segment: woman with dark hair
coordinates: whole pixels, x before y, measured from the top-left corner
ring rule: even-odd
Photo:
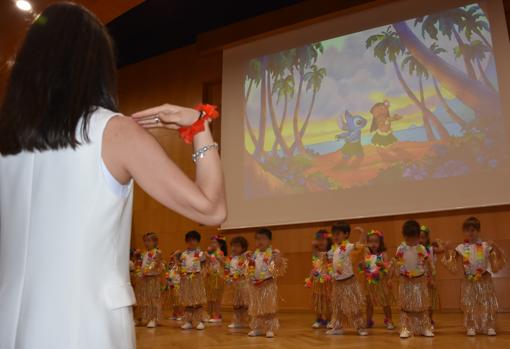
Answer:
[[[135,342],[131,307],[135,301],[129,278],[128,268],[132,205],[133,179],[146,192],[168,208],[202,224],[219,225],[226,215],[222,172],[217,147],[212,138],[208,123],[214,113],[206,107],[202,111],[171,105],[165,105],[135,114],[133,118],[124,117],[117,111],[116,70],[111,40],[105,28],[95,16],[82,7],[71,3],[58,3],[47,7],[31,26],[16,57],[0,112],[0,349],[43,348],[61,349],[76,348],[135,348]],[[169,159],[160,145],[143,127],[179,129],[195,147],[196,181],[192,181]]]

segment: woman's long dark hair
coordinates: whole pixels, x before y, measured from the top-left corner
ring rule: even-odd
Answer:
[[[10,75],[4,99],[0,109],[0,155],[13,155],[23,151],[39,151],[60,149],[70,147],[75,148],[80,145],[80,139],[87,143],[89,139],[87,134],[89,120],[93,112],[100,106],[117,112],[117,97],[115,56],[110,36],[101,22],[90,12],[82,6],[65,2],[48,6],[31,26],[18,53]],[[83,123],[78,131],[79,122],[83,118]]]

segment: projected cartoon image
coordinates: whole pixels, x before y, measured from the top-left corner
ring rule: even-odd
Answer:
[[[303,46],[253,59],[248,64],[245,75],[245,193],[248,198],[276,194],[339,190],[398,181],[416,181],[464,175],[498,168],[507,158],[504,128],[489,22],[482,5],[474,4]]]

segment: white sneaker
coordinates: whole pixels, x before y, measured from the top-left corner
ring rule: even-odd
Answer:
[[[476,336],[476,330],[473,328],[469,328],[466,333],[467,336]]]
[[[343,335],[343,329],[341,328],[333,328],[331,329],[327,331],[326,330],[326,335]]]
[[[176,316],[175,321],[181,321],[184,319],[181,317],[177,317]]]
[[[181,327],[181,329],[185,330],[189,330],[193,328],[192,324],[189,322],[184,323]]]
[[[228,325],[228,328],[231,329],[238,329],[242,328],[242,325],[240,325],[242,324],[232,323]]]
[[[423,331],[422,336],[427,337],[434,337],[434,333],[429,329],[427,329]]]
[[[203,322],[199,322],[197,326],[196,327],[197,330],[203,330],[205,327]]]
[[[158,325],[156,325],[156,321],[155,320],[151,320],[147,323],[146,327],[149,328],[154,328]]]
[[[361,336],[368,336],[368,332],[367,329],[359,329],[358,331],[358,335]]]
[[[332,321],[328,322],[327,327],[327,329],[333,329],[334,327],[334,323],[335,322]]]
[[[394,324],[391,322],[387,322],[386,325],[386,329],[389,330],[394,330],[395,328]]]
[[[403,328],[400,333],[400,338],[405,339],[410,337],[411,335],[411,333],[405,328]]]
[[[496,336],[496,332],[495,329],[491,328],[490,327],[487,331],[487,336]]]
[[[312,328],[314,329],[318,329],[322,327],[322,324],[318,321],[317,321],[313,323]]]
[[[266,338],[274,338],[275,336],[274,332],[270,331],[267,331],[266,334]]]
[[[250,337],[256,337],[262,335],[260,334],[262,333],[257,330],[253,330],[249,332],[248,335]]]
[[[220,318],[211,318],[207,321],[210,323],[221,323],[222,321],[222,319]]]

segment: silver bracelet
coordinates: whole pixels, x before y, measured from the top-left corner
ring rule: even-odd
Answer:
[[[192,159],[196,164],[196,162],[204,157],[206,153],[207,152],[212,149],[218,149],[219,147],[217,143],[212,143],[214,144],[207,145],[202,147],[195,151],[192,155]]]

